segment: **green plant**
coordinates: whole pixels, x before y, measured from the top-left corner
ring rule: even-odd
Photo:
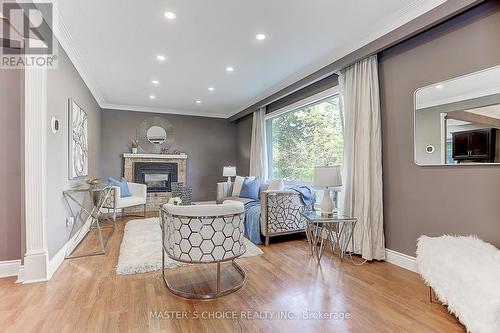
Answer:
[[[138,148],[139,146],[139,142],[136,138],[135,140],[132,140],[132,148]]]

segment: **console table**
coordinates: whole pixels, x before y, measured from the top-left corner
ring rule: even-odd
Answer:
[[[68,242],[74,237],[77,241],[82,240],[87,236],[88,232],[83,236],[81,236],[86,221],[90,219],[90,226],[89,230],[97,230],[99,241],[99,250],[96,252],[72,255],[77,246],[72,248],[70,247],[65,255],[65,259],[105,254],[107,249],[107,244],[113,233],[115,228],[115,222],[108,218],[107,219],[110,223],[108,227],[112,228],[111,232],[104,242],[102,232],[103,225],[101,220],[101,210],[104,204],[111,194],[112,187],[108,186],[88,186],[74,188],[63,191],[63,195],[73,218],[73,222],[69,235],[68,233],[67,242]],[[82,226],[78,231],[75,237],[73,235],[73,231],[78,220],[82,222]],[[74,203],[78,209],[77,213],[70,203]],[[86,203],[86,199],[90,200],[90,207]],[[77,197],[78,194],[82,194],[79,201]],[[81,216],[85,213],[87,216],[85,219]]]
[[[311,252],[317,259],[319,263],[323,254],[326,243],[328,243],[333,254],[335,253],[336,248],[341,261],[350,243],[353,250],[354,244],[354,228],[358,220],[354,217],[339,213],[336,213],[328,217],[321,216],[320,212],[314,211],[307,211],[303,213],[307,224],[305,230]],[[341,245],[341,241],[344,237],[348,238]]]

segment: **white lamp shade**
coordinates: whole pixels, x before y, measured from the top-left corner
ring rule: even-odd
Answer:
[[[236,176],[236,167],[232,166],[227,166],[223,167],[223,176],[226,177],[232,177]]]
[[[314,186],[322,188],[342,186],[342,182],[340,166],[324,166],[320,167],[314,167],[314,175],[313,180]]]

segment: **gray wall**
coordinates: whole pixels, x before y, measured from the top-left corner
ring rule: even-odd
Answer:
[[[22,98],[23,94],[22,79],[23,72],[21,70],[7,69],[0,69],[0,261],[9,260],[20,259],[22,255],[21,251],[22,247],[21,233],[22,223],[22,169],[23,140],[22,121]]]
[[[416,240],[420,235],[463,234],[475,234],[500,247],[500,168],[496,166],[420,167],[413,163],[413,92],[419,87],[500,64],[500,2],[491,1],[446,23],[380,54],[379,65],[382,111],[384,194],[384,210],[386,247],[410,255],[415,255]]]
[[[237,174],[243,176],[249,175],[250,156],[251,138],[253,115],[252,113],[241,118],[236,121],[237,133],[237,145],[238,153]]]
[[[109,177],[117,178],[123,176],[123,163],[122,154],[130,151],[130,143],[136,136],[136,130],[147,117],[158,116],[165,118],[172,124],[174,129],[174,141],[170,150],[178,150],[188,154],[187,167],[187,182],[193,189],[193,200],[216,200],[216,182],[225,180],[222,176],[222,169],[224,165],[235,165],[237,160],[236,124],[223,119],[176,115],[170,115],[114,110],[104,110],[102,114],[102,126],[101,177],[105,179]]]
[[[99,161],[101,145],[101,110],[94,98],[65,53],[59,45],[58,68],[54,70],[48,70],[47,124],[49,127],[52,115],[60,120],[60,131],[54,135],[48,127],[47,132],[47,218],[49,257],[52,258],[65,244],[68,230],[66,228],[66,217],[70,215],[61,192],[83,181],[81,180],[68,180],[68,137],[69,133],[68,116],[68,99],[72,98],[87,113],[88,119],[89,172],[89,176],[99,176]]]

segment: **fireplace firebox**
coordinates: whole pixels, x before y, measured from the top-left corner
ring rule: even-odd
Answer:
[[[178,167],[177,163],[139,162],[134,162],[134,181],[137,183],[141,183],[147,185],[147,192],[171,192],[171,184],[178,181]]]

